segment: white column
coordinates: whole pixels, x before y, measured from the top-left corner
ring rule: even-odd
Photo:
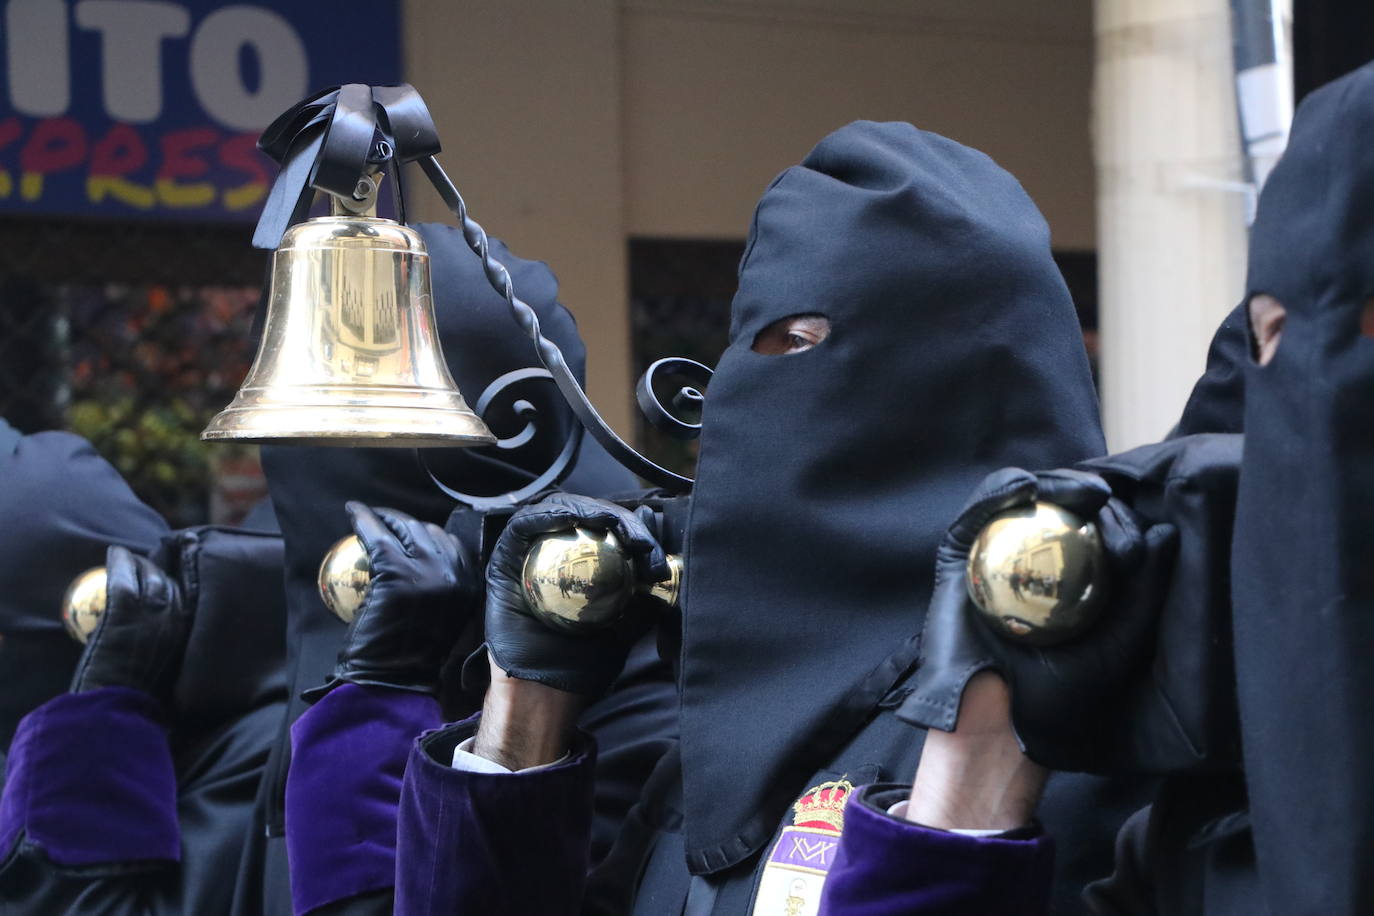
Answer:
[[[1245,197],[1237,191],[1242,179],[1227,0],[1095,0],[1096,66],[1094,92],[1094,137],[1098,187],[1099,317],[1104,420],[1110,449],[1117,450],[1160,439],[1176,422],[1192,385],[1203,369],[1207,344],[1221,319],[1243,296],[1246,248]]]

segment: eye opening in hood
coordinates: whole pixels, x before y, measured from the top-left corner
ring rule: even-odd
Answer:
[[[1360,324],[1360,332],[1363,337],[1370,338],[1374,338],[1374,295],[1365,300],[1361,309]]]
[[[752,351],[763,355],[776,356],[793,355],[807,351],[824,342],[830,334],[831,326],[829,318],[823,314],[808,312],[786,316],[771,323],[757,333],[751,346]]]
[[[1268,293],[1255,293],[1250,297],[1247,307],[1251,358],[1260,366],[1265,366],[1272,360],[1279,347],[1286,318],[1286,309],[1278,299]]]

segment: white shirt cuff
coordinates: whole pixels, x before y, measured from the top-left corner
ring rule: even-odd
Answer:
[[[571,752],[567,753],[557,760],[547,764],[522,769],[517,771],[513,771],[498,763],[470,752],[476,736],[466,739],[455,746],[450,768],[467,772],[494,774],[529,773],[566,763],[571,757]]]
[[[999,836],[1010,831],[998,829],[971,829],[954,828],[943,831],[955,834],[972,837],[990,837]],[[901,800],[887,809],[888,814],[905,820],[909,800]],[[926,827],[928,829],[943,829]]]

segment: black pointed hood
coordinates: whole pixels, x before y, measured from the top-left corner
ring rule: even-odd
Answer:
[[[907,124],[858,122],[833,133],[770,186],[756,208],[733,305],[730,339],[707,394],[699,467],[688,531],[683,656],[682,745],[688,862],[697,874],[726,868],[760,849],[809,776],[859,728],[912,661],[931,587],[936,544],[970,492],[987,473],[1005,466],[1059,467],[1102,453],[1096,398],[1073,304],[1050,253],[1048,227],[1017,181],[985,155]],[[750,349],[758,332],[780,318],[800,313],[824,313],[832,323],[829,338],[805,353],[768,357]]]
[[[1374,913],[1374,873],[1368,865],[1374,846],[1374,730],[1369,727],[1367,705],[1374,688],[1374,395],[1374,339],[1361,333],[1361,317],[1374,291],[1374,65],[1369,65],[1308,95],[1297,112],[1287,149],[1263,190],[1251,239],[1248,290],[1276,297],[1287,311],[1278,351],[1266,367],[1250,361],[1245,382],[1245,441],[1238,500],[1232,570],[1237,679],[1246,773],[1259,874],[1273,913]]]
[[[1195,384],[1178,423],[1169,435],[1170,439],[1202,433],[1238,433],[1242,431],[1244,412],[1244,379],[1249,357],[1249,347],[1247,302],[1242,302],[1223,319],[1210,344],[1204,373]]]
[[[144,555],[153,553],[169,530],[165,521],[134,494],[119,473],[85,439],[67,432],[51,431],[22,436],[0,418],[0,517],[5,523],[4,545],[0,556],[0,688],[0,753],[7,749],[19,719],[40,704],[66,690],[82,648],[65,632],[60,616],[61,598],[74,577],[89,568],[104,565],[107,546],[117,544]]]

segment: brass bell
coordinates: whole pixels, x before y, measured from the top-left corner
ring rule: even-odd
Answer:
[[[1017,507],[996,515],[980,532],[970,552],[966,572],[967,590],[976,608],[997,632],[1010,640],[1045,647],[1068,640],[1090,626],[1101,609],[1107,583],[1103,548],[1097,526],[1058,506],[1039,501],[1032,506]]]
[[[631,562],[613,534],[577,528],[571,531],[543,536],[532,545],[523,565],[522,582],[527,605],[534,616],[552,627],[568,631],[589,631],[608,625],[620,616],[630,598],[637,593],[645,593],[670,606],[677,606],[682,574],[682,558],[676,555],[667,556],[670,573],[668,580],[642,588],[636,583]]]
[[[408,226],[375,216],[375,206],[356,216],[334,198],[333,215],[306,220],[289,228],[274,253],[263,338],[251,370],[231,404],[211,420],[201,439],[327,445],[400,447],[488,445],[496,441],[487,426],[471,411],[453,381],[438,343],[431,294],[429,258],[423,238]]]
[[[99,566],[84,571],[74,578],[64,593],[61,604],[61,619],[68,634],[79,643],[84,645],[96,628],[106,608],[106,592],[107,578],[105,566]]]
[[[350,534],[336,542],[326,553],[319,570],[317,580],[321,598],[326,607],[345,623],[351,623],[366,600],[370,584],[370,566],[368,554],[358,536]]]

